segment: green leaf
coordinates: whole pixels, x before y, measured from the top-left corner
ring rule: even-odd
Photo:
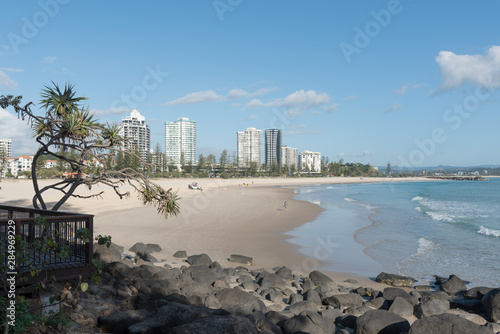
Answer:
[[[81,287],[82,292],[86,292],[88,289],[88,285],[89,287],[88,283],[84,282],[82,282],[80,287]]]

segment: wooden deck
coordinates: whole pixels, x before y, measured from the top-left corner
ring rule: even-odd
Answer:
[[[51,250],[42,252],[30,248],[29,255],[24,260],[16,261],[16,267],[15,272],[19,273],[16,282],[16,286],[23,287],[44,280],[54,279],[58,281],[77,279],[79,276],[88,277],[93,273],[93,267],[91,262],[93,253],[93,215],[89,215],[54,211],[33,209],[0,205],[0,239],[2,239],[0,249],[4,255],[7,249],[7,236],[9,232],[9,226],[15,226],[15,235],[21,235],[26,242],[28,246],[33,246],[35,242],[44,236],[51,235],[58,247],[65,246],[71,250],[69,256],[61,256],[57,251]],[[41,271],[36,277],[30,277],[28,281],[19,280],[19,274],[26,271],[31,266]],[[75,237],[75,232],[86,227],[90,232],[89,242],[85,242]],[[36,223],[35,219],[40,216],[45,217],[47,223],[45,229]],[[7,265],[7,260],[2,265]]]

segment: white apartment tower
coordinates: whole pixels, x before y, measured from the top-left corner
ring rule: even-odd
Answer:
[[[238,167],[242,168],[246,168],[250,167],[250,162],[257,162],[259,168],[262,160],[262,131],[251,127],[244,131],[237,132],[237,147],[238,163]]]
[[[12,140],[7,138],[0,138],[0,150],[2,150],[4,154],[4,157],[7,158],[12,156]]]
[[[320,152],[319,152],[304,151],[300,153],[299,160],[300,170],[303,171],[317,172],[321,172],[321,156]]]
[[[288,166],[289,170],[299,171],[298,170],[298,148],[292,148],[285,145],[281,147],[281,160],[282,162],[281,167],[286,166],[284,165]]]
[[[265,132],[265,160],[267,165],[270,166],[274,163],[281,167],[282,162],[281,147],[282,135],[282,131],[278,129],[266,129]]]
[[[138,148],[142,159],[146,160],[147,156],[150,151],[150,131],[149,127],[146,123],[145,117],[140,114],[138,110],[132,110],[131,114],[121,121],[121,128],[119,134],[124,138],[128,139],[124,144],[122,148],[126,150],[134,151],[137,146]]]
[[[173,122],[165,121],[165,142],[167,163],[172,164],[179,165],[182,163],[181,158],[183,156],[185,164],[195,164],[197,160],[196,155],[196,122],[185,117],[181,117]]]

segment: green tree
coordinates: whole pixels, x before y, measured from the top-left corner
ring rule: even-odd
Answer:
[[[392,174],[391,165],[389,161],[387,164],[386,173],[387,175],[391,175]]]
[[[222,169],[224,169],[229,162],[229,159],[228,152],[225,148],[221,153],[219,161],[219,164]]]
[[[48,209],[44,196],[46,191],[51,190],[61,192],[61,198],[52,206],[51,210],[58,210],[70,197],[83,198],[90,198],[99,197],[103,191],[86,196],[76,195],[75,191],[81,186],[90,189],[99,184],[111,187],[120,198],[131,195],[128,191],[123,191],[120,186],[127,182],[139,195],[144,204],[154,204],[159,212],[166,218],[170,215],[177,215],[179,211],[178,199],[177,194],[170,189],[166,190],[150,181],[141,171],[128,168],[115,171],[98,168],[94,168],[91,177],[83,177],[83,169],[86,168],[84,160],[87,159],[101,163],[111,156],[115,156],[120,151],[125,139],[120,137],[119,132],[120,128],[119,124],[101,124],[89,113],[88,108],[82,107],[78,104],[86,97],[75,97],[74,85],[66,84],[63,92],[56,83],[52,82],[53,87],[46,86],[43,90],[41,104],[45,111],[44,115],[37,115],[31,109],[32,102],[21,105],[22,96],[0,96],[0,107],[4,108],[13,107],[19,117],[28,121],[34,129],[34,137],[40,147],[34,155],[31,176],[35,193],[32,203],[35,208]],[[68,163],[75,175],[71,177],[39,188],[36,165],[42,155],[51,155]],[[69,157],[58,154],[60,147],[74,150],[76,158]],[[128,156],[131,152],[122,152]]]

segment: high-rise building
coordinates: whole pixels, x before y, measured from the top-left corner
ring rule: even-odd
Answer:
[[[242,168],[246,168],[250,167],[250,162],[256,162],[260,168],[262,160],[262,131],[251,127],[244,131],[237,132],[237,144],[238,166]]]
[[[282,131],[278,129],[266,129],[265,132],[265,160],[267,165],[270,166],[275,163],[277,166],[281,166],[282,162],[281,147]]]
[[[165,121],[165,137],[166,157],[169,164],[181,165],[182,163],[189,164],[195,164],[197,160],[196,155],[196,122],[185,117],[181,117],[173,122]]]
[[[4,154],[4,157],[7,158],[12,156],[12,140],[7,138],[0,138],[0,150],[2,150]]]
[[[124,138],[128,139],[123,145],[122,149],[133,151],[137,147],[143,160],[147,160],[146,159],[150,150],[150,131],[149,127],[146,123],[145,117],[140,114],[138,110],[132,110],[131,114],[121,121],[121,128],[119,134]]]
[[[285,145],[281,147],[281,167],[288,166],[288,169],[294,171],[298,171],[298,148],[292,148]]]
[[[317,172],[321,172],[321,156],[320,152],[303,151],[302,153],[301,151],[299,158],[299,162],[300,170],[303,171]]]

